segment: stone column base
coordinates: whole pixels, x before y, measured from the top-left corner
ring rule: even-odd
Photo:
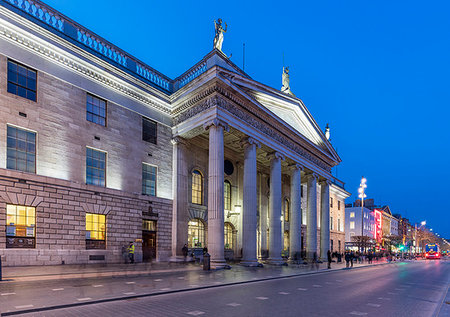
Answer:
[[[267,264],[274,265],[284,265],[286,262],[281,258],[270,258],[267,260]]]
[[[226,261],[222,261],[218,260],[220,261],[211,261],[210,264],[210,268],[212,269],[216,269],[216,270],[220,269],[224,269],[227,265]]]
[[[262,265],[262,264],[255,260],[256,261],[242,261],[241,260],[240,265],[248,267],[261,267]]]

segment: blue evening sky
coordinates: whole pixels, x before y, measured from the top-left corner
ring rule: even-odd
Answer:
[[[343,160],[335,172],[352,195],[347,202],[355,200],[361,176],[367,177],[367,196],[375,199],[376,204],[389,205],[394,213],[400,213],[414,222],[425,220],[433,230],[450,238],[450,207],[447,203],[450,155],[449,109],[450,89],[448,77],[450,73],[450,4],[445,1],[369,1],[351,0],[345,1],[189,1],[43,0],[48,4],[171,78],[175,78],[199,60],[211,50],[214,33],[213,20],[221,17],[229,26],[222,50],[240,67],[243,61],[242,44],[246,45],[245,71],[254,79],[275,88],[280,88],[283,57],[291,72],[291,90],[304,101],[321,128],[331,125],[331,141]]]

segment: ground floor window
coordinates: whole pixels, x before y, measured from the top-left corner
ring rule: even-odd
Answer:
[[[188,247],[191,248],[202,248],[206,246],[205,235],[205,225],[203,221],[202,220],[197,218],[198,219],[193,219],[189,221],[188,226]]]
[[[225,249],[233,249],[233,226],[229,222],[225,222],[224,227],[224,241]]]
[[[341,252],[341,240],[338,240],[338,251]]]
[[[7,205],[7,210],[6,233],[7,240],[6,247],[9,248],[35,248],[35,227],[36,221],[35,208],[31,207],[15,205]]]
[[[105,215],[86,213],[86,249],[106,249],[106,217]]]
[[[284,234],[284,246],[283,250],[286,251],[290,250],[289,249],[289,231],[285,231]]]

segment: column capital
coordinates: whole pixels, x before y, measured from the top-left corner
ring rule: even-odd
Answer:
[[[256,148],[260,148],[261,147],[261,143],[255,139],[251,137],[245,137],[241,139],[240,144],[244,149],[248,146],[251,145],[256,145]]]
[[[204,123],[203,126],[204,130],[208,130],[211,126],[214,126],[219,127],[219,126],[223,127],[224,130],[228,132],[229,131],[229,127],[227,123],[222,120],[218,119],[219,118],[214,118]]]
[[[297,170],[301,171],[300,172],[304,170],[304,168],[301,164],[295,163],[294,164],[290,164],[289,166],[289,170],[293,171]]]
[[[326,185],[330,186],[332,184],[331,180],[327,179],[324,179],[320,181],[319,184],[322,185]]]
[[[313,172],[309,172],[311,173],[307,173],[305,176],[307,176],[305,177],[309,179],[310,178],[315,178],[316,180],[317,181],[319,177],[319,175]]]
[[[171,140],[172,145],[183,144],[181,145],[186,145],[186,140],[183,138],[179,136],[175,136],[175,137],[171,139]]]
[[[266,155],[268,159],[272,160],[276,159],[285,160],[285,156],[282,154],[278,152],[271,152]]]

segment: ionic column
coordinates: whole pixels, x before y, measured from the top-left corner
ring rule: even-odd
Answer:
[[[224,142],[223,138],[224,134],[224,129],[228,129],[226,124],[217,119],[215,119],[203,125],[205,129],[209,130],[209,157],[208,180],[208,251],[211,257],[211,268],[223,268],[226,264],[224,257]]]
[[[307,258],[312,259],[316,251],[317,254],[317,181],[318,175],[312,173],[307,176],[307,215],[306,246]]]
[[[270,199],[269,212],[269,263],[274,264],[282,264],[283,262],[281,255],[282,248],[281,229],[282,198],[281,175],[281,160],[285,158],[280,154],[278,152],[270,154],[271,163],[270,178],[270,194],[269,201]]]
[[[260,146],[258,142],[252,138],[247,138],[242,141],[242,145],[244,148],[244,165],[243,188],[243,255],[241,264],[248,266],[258,266],[257,255],[257,186],[257,170],[256,149]]]
[[[298,261],[301,257],[301,225],[302,221],[301,198],[301,171],[304,169],[299,164],[295,164],[291,166],[291,181],[290,188],[291,192],[290,197],[290,210],[291,214],[290,219],[290,240],[289,261]]]
[[[187,209],[188,203],[188,170],[185,157],[185,143],[183,139],[179,137],[175,137],[172,141],[173,149],[173,182],[172,186],[173,196],[172,225],[172,261],[183,260],[182,247],[187,244],[188,234],[188,213]]]
[[[268,203],[267,180],[267,174],[261,174],[260,179],[260,201],[259,205],[260,211],[260,251],[261,249],[260,256],[262,260],[268,257],[267,252],[268,248],[267,243],[267,232],[268,224],[267,226],[268,210]]]
[[[329,188],[331,184],[329,180],[325,180],[320,183],[321,187],[321,220],[320,243],[320,257],[323,261],[327,259],[327,253],[330,247],[330,197]]]

